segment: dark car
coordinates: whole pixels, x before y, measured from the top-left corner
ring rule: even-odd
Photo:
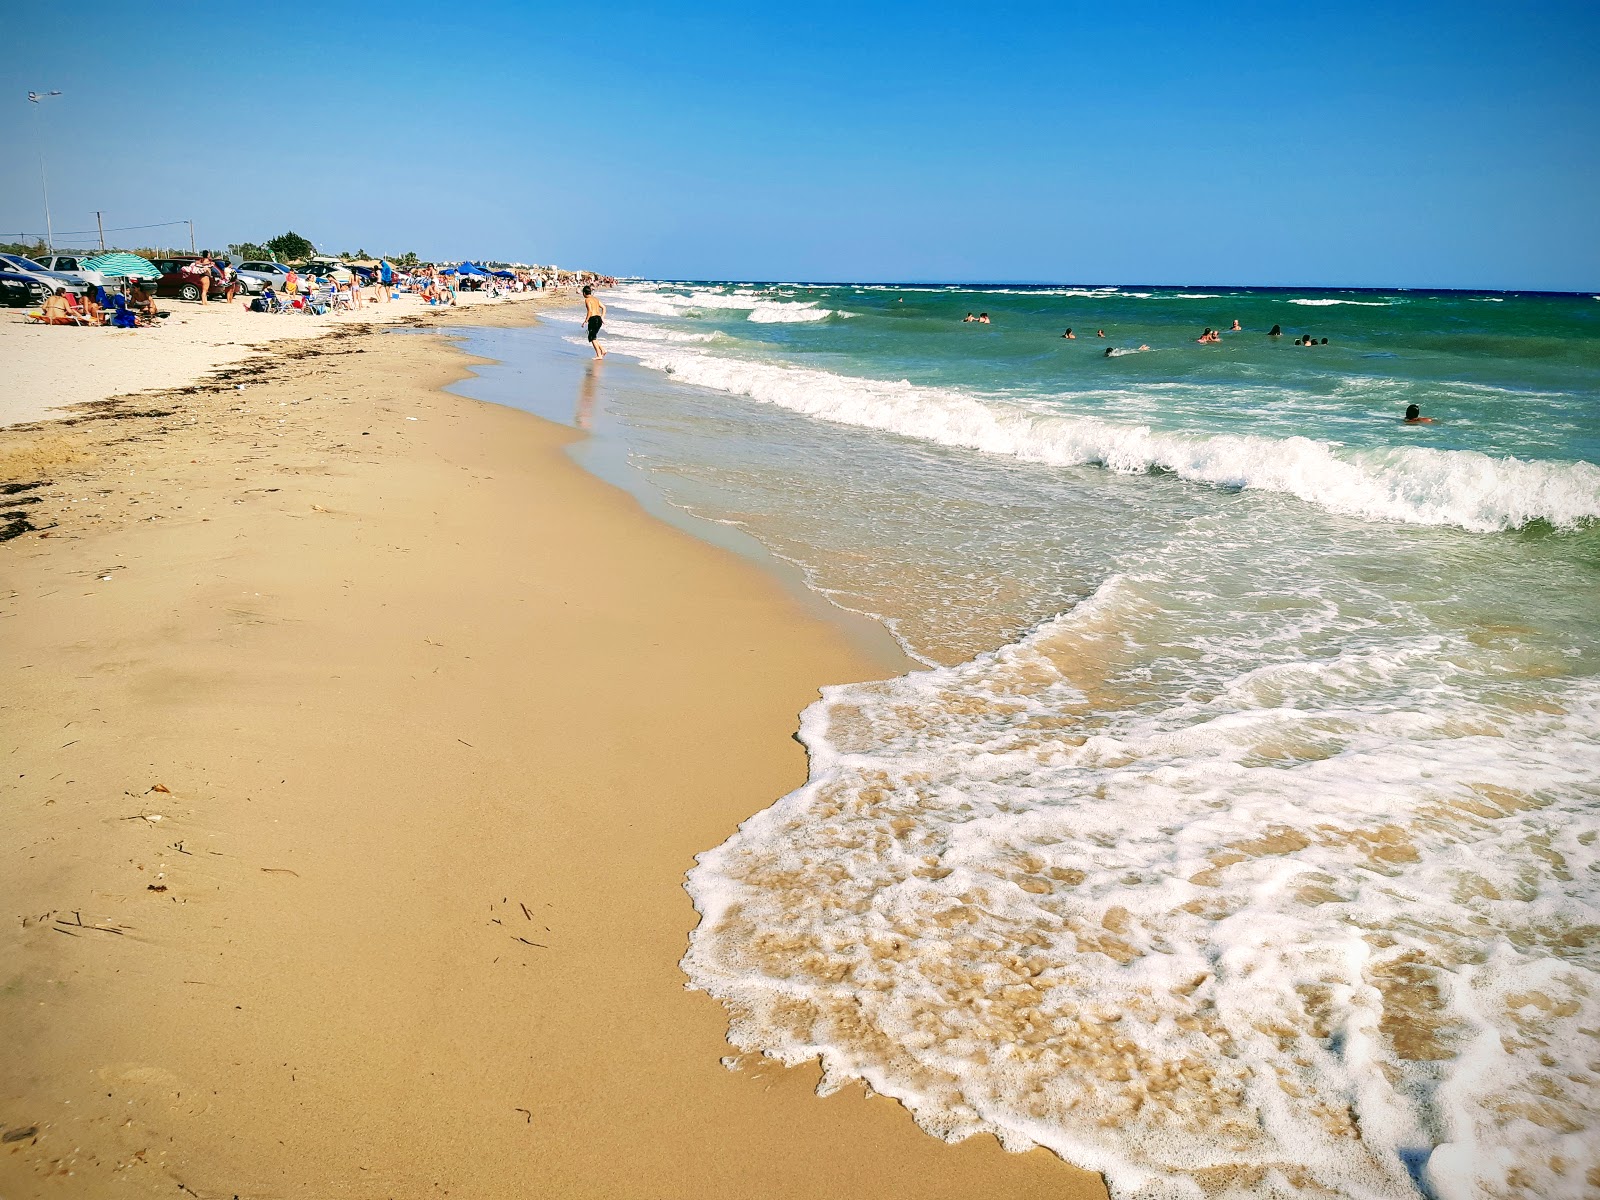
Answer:
[[[198,260],[199,255],[184,255],[151,260],[154,266],[162,273],[156,287],[156,296],[164,298],[179,298],[192,301],[201,299],[200,285],[183,273],[183,267]],[[261,290],[261,280],[241,276],[238,280],[241,292],[255,292]],[[208,293],[209,298],[225,299],[227,291],[226,287],[218,285],[214,282]]]
[[[28,276],[12,272],[0,272],[0,305],[8,307],[25,307],[42,304],[49,294],[49,290],[43,284]]]

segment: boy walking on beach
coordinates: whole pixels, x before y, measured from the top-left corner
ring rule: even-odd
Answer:
[[[606,352],[602,344],[598,342],[597,337],[603,322],[603,318],[606,310],[604,305],[593,295],[591,286],[585,284],[582,289],[586,312],[587,337],[594,351],[596,359],[604,358]]]

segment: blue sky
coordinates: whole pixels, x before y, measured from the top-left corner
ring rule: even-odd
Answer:
[[[44,229],[33,118],[44,130],[55,229],[132,226],[192,217],[202,245],[263,239],[292,227],[326,249],[513,258],[659,277],[1211,283],[1600,289],[1600,4],[1305,6],[886,4],[839,5],[417,4],[394,0],[383,5],[89,4],[35,6],[8,25],[14,60],[30,64],[0,103],[0,239]],[[182,244],[186,230],[118,233],[125,244]],[[63,90],[34,114],[26,90]]]

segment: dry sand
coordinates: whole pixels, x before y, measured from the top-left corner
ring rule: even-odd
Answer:
[[[900,670],[891,650],[868,656],[753,565],[647,518],[629,497],[579,471],[561,450],[573,435],[527,415],[438,392],[468,361],[444,339],[350,329],[245,366],[248,375],[169,395],[94,406],[70,422],[0,430],[0,482],[45,484],[0,499],[34,529],[0,545],[0,716],[5,726],[0,887],[10,919],[0,944],[0,1196],[588,1197],[1103,1196],[1099,1180],[1040,1151],[1010,1156],[987,1138],[949,1147],[920,1132],[897,1104],[853,1090],[817,1099],[814,1068],[723,1070],[725,1016],[676,970],[695,916],[680,883],[692,857],[805,776],[803,750],[788,736],[819,685]],[[527,320],[528,307],[470,313],[473,323]]]
[[[0,393],[0,426],[59,416],[61,408],[89,401],[185,385],[205,372],[256,358],[273,345],[321,336],[348,325],[393,323],[428,312],[428,305],[409,293],[398,300],[365,304],[361,311],[314,316],[250,314],[241,295],[231,303],[159,300],[159,307],[171,315],[154,326],[130,330],[41,325],[27,321],[27,310],[0,308],[0,354],[6,364],[6,387]],[[478,293],[462,292],[458,303],[464,308],[500,303]]]

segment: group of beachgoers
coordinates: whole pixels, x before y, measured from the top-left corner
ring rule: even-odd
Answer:
[[[1196,342],[1200,344],[1221,344],[1223,332],[1234,333],[1245,332],[1239,320],[1235,319],[1227,331],[1205,327]],[[1418,405],[1412,404],[1406,408],[1403,424],[1423,424],[1434,423],[1433,418],[1422,416]],[[1103,357],[1110,358],[1150,351],[1151,347],[1144,343],[1135,348],[1106,347]],[[1329,338],[1323,337],[1319,340],[1307,334],[1296,338],[1293,345],[1306,347],[1329,345]],[[992,323],[988,312],[975,314],[969,311],[962,319],[963,323]],[[1268,332],[1267,337],[1275,339],[1283,336],[1281,325],[1275,323]],[[1060,337],[1064,340],[1077,340],[1073,327],[1068,327]],[[1105,339],[1107,335],[1104,329],[1096,329],[1096,339]]]
[[[67,326],[133,328],[154,323],[169,314],[157,308],[154,291],[142,281],[128,279],[122,289],[110,291],[97,285],[80,294],[61,287],[46,298],[40,310],[27,315],[27,321],[39,324]]]
[[[431,306],[453,306],[467,277],[467,288],[493,297],[574,285],[615,286],[616,279],[585,271],[560,271],[555,269],[515,270],[506,275],[462,277],[452,268],[422,265],[403,270],[385,259],[359,272],[345,265],[327,267],[320,276],[315,269],[289,270],[276,285],[267,285],[259,295],[245,297],[244,306],[254,312],[322,314],[331,311],[357,311],[369,304],[386,303],[405,294],[415,295]],[[129,277],[117,289],[94,285],[81,293],[59,286],[28,319],[31,323],[61,326],[135,328],[153,325],[171,314],[157,305],[155,282]],[[213,299],[234,300],[245,288],[234,266],[206,251],[179,270],[183,280],[199,289],[198,304]]]

